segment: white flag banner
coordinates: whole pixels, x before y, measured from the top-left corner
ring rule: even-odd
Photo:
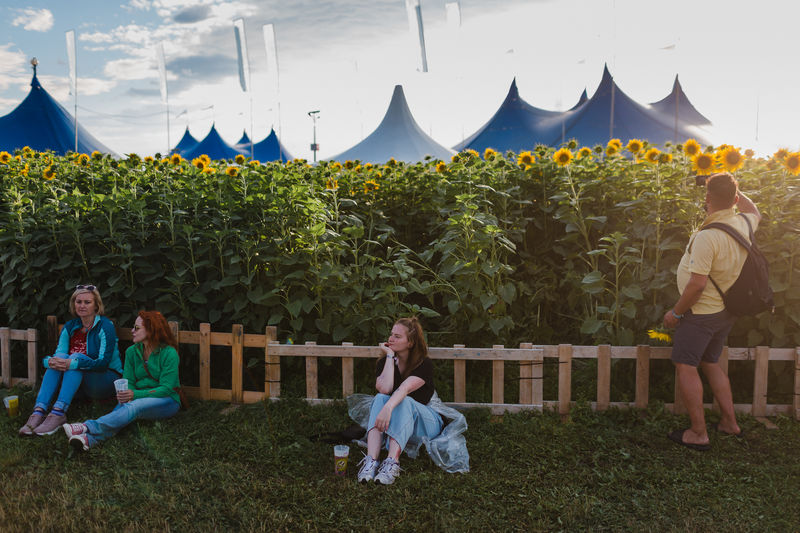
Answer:
[[[279,68],[277,50],[276,38],[273,24],[266,24],[262,26],[267,59],[267,71],[269,76],[273,77],[276,90],[279,88]]]
[[[163,42],[157,46],[156,51],[157,60],[160,79],[160,88],[162,103],[167,103],[168,99],[167,86],[167,80],[165,56]]]
[[[238,64],[240,84],[244,92],[248,92],[250,85],[250,73],[245,34],[244,21],[241,17],[238,19],[234,20],[234,29],[238,60]]]
[[[421,62],[420,68],[421,72],[428,72],[423,23],[420,0],[406,0],[407,15],[412,36],[418,36]]]
[[[75,30],[70,30],[66,32],[66,46],[67,50],[69,71],[70,89],[70,95],[75,95],[77,92],[77,70],[76,59],[75,36]]]
[[[445,4],[446,14],[447,26],[450,31],[456,31],[460,28],[461,24],[461,17],[460,6],[458,2],[448,2]]]

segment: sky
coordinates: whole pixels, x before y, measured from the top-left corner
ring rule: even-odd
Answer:
[[[780,147],[800,150],[800,71],[797,56],[800,46],[797,18],[800,6],[795,0],[740,1],[733,0],[460,0],[461,25],[455,29],[446,22],[446,0],[421,0],[429,72],[420,72],[418,37],[410,31],[404,0],[136,0],[0,1],[0,117],[12,111],[30,90],[31,57],[39,59],[38,76],[45,89],[73,114],[76,102],[70,93],[65,31],[77,32],[78,121],[99,140],[118,153],[154,154],[175,145],[187,127],[196,138],[203,139],[214,123],[224,139],[233,145],[245,130],[258,142],[274,127],[293,156],[312,159],[310,148],[314,125],[307,112],[319,109],[316,131],[320,159],[333,156],[356,144],[376,128],[385,112],[395,85],[402,84],[412,113],[423,130],[444,146],[453,146],[485,124],[501,104],[515,76],[522,99],[539,108],[564,111],[574,105],[585,88],[591,98],[607,65],[619,88],[638,103],[656,102],[669,94],[676,74],[691,103],[713,123],[710,139],[769,155]],[[250,92],[242,91],[239,81],[233,21],[243,17],[251,74]],[[266,23],[275,26],[279,72],[269,71],[262,29]],[[160,95],[156,48],[163,42],[168,75],[169,115]]]

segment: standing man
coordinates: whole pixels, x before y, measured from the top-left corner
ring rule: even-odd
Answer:
[[[761,216],[755,204],[738,189],[738,183],[728,172],[712,174],[706,181],[705,205],[707,216],[700,229],[693,234],[678,267],[677,284],[681,295],[676,304],[664,314],[663,322],[667,328],[676,328],[671,358],[676,368],[681,398],[688,411],[691,428],[674,431],[667,436],[672,440],[693,450],[704,451],[711,449],[704,416],[702,382],[698,372],[699,365],[709,382],[714,396],[720,407],[721,417],[716,429],[724,434],[741,435],[741,430],[736,421],[729,378],[719,365],[718,360],[735,320],[734,316],[726,310],[720,293],[708,279],[712,277],[722,291],[727,291],[738,278],[748,252],[725,231],[710,229],[701,232],[703,226],[713,222],[723,223],[733,227],[749,241],[748,221],[755,232]],[[735,214],[735,205],[744,216]]]

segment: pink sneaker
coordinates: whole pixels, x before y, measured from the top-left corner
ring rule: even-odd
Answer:
[[[33,432],[35,434],[41,436],[54,434],[60,427],[68,421],[66,415],[56,415],[51,412],[44,420]]]
[[[68,441],[70,446],[77,451],[89,451],[90,447],[87,434],[83,433],[84,434],[73,435]]]
[[[62,427],[68,439],[76,435],[80,435],[88,432],[87,426],[82,423],[72,423],[74,424],[64,423]]]
[[[19,435],[24,436],[32,436],[34,433],[34,429],[40,425],[44,419],[44,415],[36,411],[34,411],[29,417],[26,423],[19,430]]]

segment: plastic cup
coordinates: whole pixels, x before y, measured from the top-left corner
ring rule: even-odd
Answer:
[[[121,378],[114,381],[114,385],[117,392],[125,390],[128,390],[128,380],[124,378]]]
[[[347,465],[350,447],[346,445],[334,445],[335,471],[336,476],[346,476]]]
[[[8,412],[9,417],[15,417],[18,415],[19,403],[18,396],[12,395],[13,396],[8,396],[3,399],[4,404]]]

